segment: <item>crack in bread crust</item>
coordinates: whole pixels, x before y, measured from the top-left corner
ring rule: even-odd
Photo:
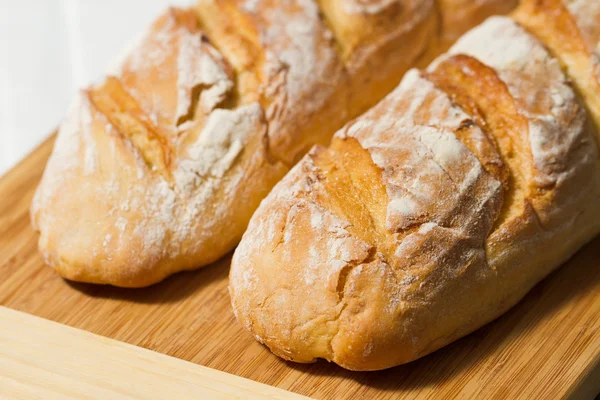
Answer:
[[[527,120],[518,111],[517,107],[505,84],[494,70],[472,57],[459,54],[443,60],[424,75],[452,97],[455,102],[472,116],[493,141],[493,147],[486,149],[486,153],[482,153],[475,148],[473,152],[484,166],[499,164],[494,158],[501,158],[501,172],[490,171],[503,183],[506,193],[503,209],[496,222],[496,227],[501,225],[509,216],[521,213],[525,200],[535,194],[530,185],[533,166],[527,141]],[[503,113],[497,113],[500,108]],[[488,93],[495,93],[493,97]]]
[[[556,58],[560,61],[565,71],[571,78],[595,124],[597,133],[600,128],[600,51],[598,44],[600,37],[600,3],[592,1],[578,0],[526,0],[521,2],[521,6],[514,13],[515,20],[545,44]],[[600,132],[596,137],[600,147]]]
[[[216,1],[212,0],[202,0],[196,9],[209,36],[231,61],[238,72],[241,86],[247,81],[254,81],[248,88],[241,88],[242,94],[249,90],[253,92],[265,111],[269,127],[269,140],[272,156],[291,166],[308,150],[309,144],[326,144],[329,136],[325,131],[332,132],[341,127],[347,118],[348,78],[343,63],[339,58],[330,34],[320,18],[318,9],[312,0],[305,0],[276,2],[269,0],[260,0],[255,5],[239,0]],[[250,52],[246,50],[245,42],[251,43]],[[247,78],[251,72],[257,78]]]
[[[141,109],[137,103],[123,88],[118,79],[110,77],[101,85],[89,91],[90,98],[95,107],[109,120],[123,138],[130,140],[134,147],[141,155],[150,169],[164,174],[170,180],[169,167],[170,169],[171,150],[166,135],[160,131],[160,127],[153,123],[150,119]]]

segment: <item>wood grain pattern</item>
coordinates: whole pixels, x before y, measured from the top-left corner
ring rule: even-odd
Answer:
[[[230,307],[227,289],[228,258],[199,271],[179,274],[153,287],[131,290],[65,282],[43,263],[36,249],[37,238],[29,224],[28,207],[53,142],[50,138],[19,165],[0,180],[0,304],[118,340],[312,397],[337,399],[352,398],[386,399],[391,398],[559,398],[563,397],[592,398],[600,389],[600,237],[589,244],[566,265],[537,286],[520,304],[495,322],[431,355],[410,364],[375,373],[358,373],[346,371],[325,362],[308,365],[298,365],[279,360],[236,324]]]
[[[0,306],[0,395],[2,399],[49,398],[128,399],[132,398],[155,399],[189,399],[196,398],[229,399],[233,398],[246,399],[301,399],[305,397],[273,387],[184,361],[155,352],[106,338]]]

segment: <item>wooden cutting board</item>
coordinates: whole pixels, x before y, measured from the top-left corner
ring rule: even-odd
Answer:
[[[11,308],[209,367],[316,398],[342,399],[347,398],[383,399],[394,398],[528,398],[593,398],[600,390],[600,237],[587,245],[572,260],[533,289],[519,305],[491,324],[433,354],[410,364],[378,372],[350,372],[323,361],[309,365],[294,364],[275,357],[237,324],[230,308],[227,286],[229,257],[196,272],[181,273],[149,288],[132,290],[67,282],[56,275],[51,268],[45,266],[36,249],[37,237],[30,226],[28,208],[53,144],[52,136],[9,173],[0,179],[0,304]]]
[[[232,399],[257,400],[269,399],[286,400],[304,400],[309,398],[291,392],[202,366],[142,348],[107,338],[24,313],[0,306],[0,398],[4,400],[45,399],[92,399],[129,400],[133,399],[203,399],[226,400]]]

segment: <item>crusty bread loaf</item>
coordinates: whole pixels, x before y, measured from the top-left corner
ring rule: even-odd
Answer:
[[[233,308],[240,323],[281,358],[307,363],[321,357],[353,370],[376,370],[409,362],[456,340],[495,318],[519,301],[529,289],[600,231],[600,174],[599,137],[583,104],[593,107],[600,98],[596,78],[587,67],[598,61],[592,51],[577,53],[567,44],[551,46],[567,67],[565,75],[558,60],[545,48],[545,34],[536,35],[542,23],[530,26],[532,34],[508,17],[493,17],[461,38],[448,53],[438,58],[424,71],[410,70],[396,89],[373,108],[338,132],[328,148],[318,147],[310,151],[272,191],[253,216],[231,263],[230,290]],[[578,13],[596,22],[600,16],[596,0],[578,1]],[[574,18],[565,41],[584,36],[588,25]],[[527,21],[532,5],[527,4],[516,14]],[[587,43],[587,49],[598,49],[598,36]],[[584,96],[582,102],[571,83],[571,77]],[[534,9],[538,16],[559,9]],[[565,1],[565,13],[576,2]],[[542,29],[562,29],[547,23]]]
[[[108,78],[81,92],[60,129],[55,147],[32,205],[32,222],[40,232],[40,249],[46,261],[62,275],[73,280],[135,287],[154,283],[174,272],[203,266],[223,256],[236,245],[259,202],[296,161],[314,144],[325,144],[342,125],[378,101],[395,86],[409,66],[437,51],[445,30],[439,20],[448,20],[454,1],[443,1],[437,9],[433,0],[200,0],[195,10],[169,10],[156,21]],[[485,0],[468,9],[468,17],[452,26],[452,30],[465,30],[475,21],[480,10],[489,13],[510,8],[516,1]]]

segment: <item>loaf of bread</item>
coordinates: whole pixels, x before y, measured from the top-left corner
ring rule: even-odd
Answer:
[[[312,362],[321,357],[352,370],[378,370],[415,360],[475,330],[505,312],[542,279],[600,231],[600,136],[592,121],[599,117],[600,4],[597,0],[526,1],[514,16],[519,22],[507,17],[493,17],[468,33],[424,71],[409,70],[399,86],[372,109],[336,133],[329,148],[315,147],[280,181],[256,211],[233,257],[230,280],[232,304],[239,322],[280,357],[299,362]]]
[[[236,246],[254,210],[279,179],[315,144],[327,144],[335,131],[371,106],[396,86],[407,69],[439,52],[457,31],[465,31],[488,13],[503,12],[513,7],[516,0],[480,0],[467,6],[465,0],[393,0],[200,0],[193,10],[172,9],[160,16],[106,78],[81,92],[62,126],[31,210],[33,224],[40,233],[39,247],[46,261],[63,276],[72,280],[132,287],[150,285],[175,272],[200,267],[218,259]],[[460,11],[460,21],[452,16]]]

